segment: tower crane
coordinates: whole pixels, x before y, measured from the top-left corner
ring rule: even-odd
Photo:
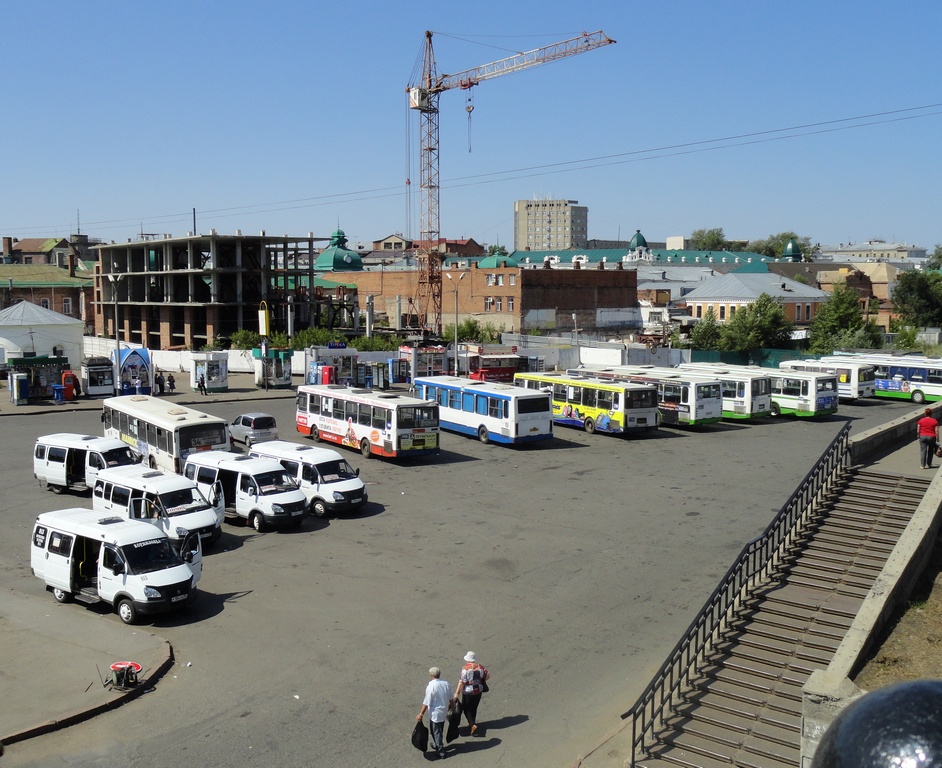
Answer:
[[[409,107],[420,112],[420,185],[421,189],[420,234],[421,245],[417,253],[419,276],[417,303],[418,322],[421,328],[428,328],[430,319],[434,318],[437,330],[441,332],[442,304],[442,288],[439,209],[439,98],[442,92],[456,88],[469,90],[483,81],[593,50],[616,42],[600,31],[588,33],[453,74],[438,74],[434,55],[431,32],[427,30],[421,81],[408,87]]]

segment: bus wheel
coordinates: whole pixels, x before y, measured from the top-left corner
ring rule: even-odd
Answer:
[[[584,428],[587,433],[592,434],[595,432],[596,426],[594,420],[590,418],[586,418],[584,424]]]
[[[915,403],[920,405],[925,403],[925,397],[923,392],[919,390],[915,390],[912,394],[912,401]]]
[[[326,506],[323,500],[317,499],[312,502],[311,507],[311,513],[315,516],[319,518],[325,517],[326,513]]]
[[[771,417],[778,417],[782,414],[779,407],[778,404],[773,402],[771,405]]]
[[[486,426],[482,425],[478,427],[478,438],[481,443],[486,444],[490,443],[490,438],[488,430]]]
[[[263,515],[259,512],[255,512],[251,514],[250,523],[255,531],[259,533],[264,532],[266,527]]]
[[[72,597],[71,593],[55,587],[52,591],[53,596],[56,601],[60,603],[65,603],[70,601]]]
[[[370,458],[372,454],[371,445],[367,438],[363,438],[360,443],[360,449],[361,455],[365,458]]]
[[[319,431],[315,428],[312,427],[310,430],[309,435],[315,442],[321,442],[321,437]]]
[[[137,617],[137,611],[132,601],[127,598],[122,598],[117,605],[117,612],[122,622],[126,624],[130,624],[134,623]]]

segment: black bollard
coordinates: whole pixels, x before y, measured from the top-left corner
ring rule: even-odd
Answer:
[[[892,685],[866,694],[842,711],[826,731],[815,753],[811,768],[942,768],[942,680],[921,680]]]

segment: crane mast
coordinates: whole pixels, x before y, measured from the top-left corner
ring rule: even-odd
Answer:
[[[421,198],[420,221],[420,246],[417,253],[419,272],[417,303],[418,325],[427,329],[432,322],[436,331],[441,333],[442,311],[442,289],[439,206],[439,98],[442,92],[456,88],[467,90],[486,80],[592,50],[615,42],[600,31],[589,33],[453,74],[438,75],[432,43],[433,32],[427,31],[420,83],[408,86],[409,106],[420,113],[420,180]]]

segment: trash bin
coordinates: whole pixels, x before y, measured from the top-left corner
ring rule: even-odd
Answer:
[[[65,387],[59,384],[53,384],[52,387],[54,398],[54,400],[57,405],[63,403],[64,399]]]

